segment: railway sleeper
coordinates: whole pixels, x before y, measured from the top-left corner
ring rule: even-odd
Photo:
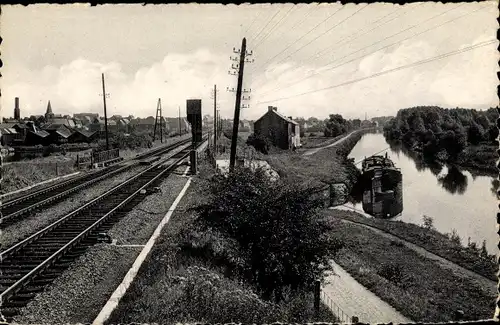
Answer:
[[[3,316],[6,317],[8,322],[11,322],[12,320],[11,318],[18,315],[19,313],[19,309],[10,307],[0,306],[0,310]]]

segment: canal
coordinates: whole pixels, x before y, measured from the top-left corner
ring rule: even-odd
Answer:
[[[389,157],[402,172],[403,176],[403,192],[404,208],[402,214],[392,219],[422,225],[424,215],[433,218],[433,225],[440,233],[451,233],[454,228],[466,246],[469,238],[480,246],[485,239],[489,254],[497,253],[497,247],[498,241],[496,217],[497,209],[496,189],[498,189],[498,181],[492,176],[480,176],[458,168],[436,165],[427,165],[416,155],[399,146],[389,145],[381,132],[364,134],[348,156],[354,159],[356,164],[366,156],[370,156],[378,152],[387,153]],[[361,202],[351,202],[346,205],[363,211]],[[360,162],[356,167],[361,168]]]

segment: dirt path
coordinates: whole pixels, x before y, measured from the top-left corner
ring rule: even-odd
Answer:
[[[333,304],[333,306],[328,303],[328,300],[332,301],[342,309],[342,314],[345,322],[347,320],[345,316],[347,314],[350,323],[350,317],[354,316],[358,317],[360,322],[365,323],[411,323],[412,321],[402,315],[395,309],[366,288],[359,283],[343,269],[339,265],[332,261],[335,274],[327,276],[327,283],[322,289],[330,299],[323,300],[332,310],[336,314],[340,313]]]
[[[341,143],[351,136],[353,134],[356,132],[358,132],[358,130],[354,131],[353,131],[348,134],[340,139],[326,146],[321,147],[307,150],[303,154],[303,156],[309,156],[316,153],[321,150],[327,148],[337,145],[340,143]]]
[[[472,279],[479,285],[480,285],[485,292],[491,292],[496,294],[497,287],[497,283],[483,276],[465,268],[453,262],[439,256],[421,247],[377,228],[354,221],[342,219],[343,222],[359,225],[371,230],[388,239],[400,242],[420,255],[436,262],[443,268],[449,270],[459,277]]]

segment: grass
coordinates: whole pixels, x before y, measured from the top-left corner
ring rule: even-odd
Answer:
[[[77,171],[74,165],[75,161],[73,159],[63,160],[58,156],[53,157],[37,158],[30,160],[26,160],[10,163],[3,166],[3,178],[0,190],[1,195],[7,193],[53,178],[73,173]]]
[[[301,137],[302,148],[307,148],[305,149],[313,148],[317,148],[323,146],[325,146],[336,141],[346,135],[343,134],[333,138],[329,137],[321,136],[318,135],[314,136],[306,135],[305,137]]]
[[[203,258],[185,253],[179,245],[183,240],[185,231],[193,228],[193,215],[187,209],[199,204],[203,199],[203,187],[199,186],[199,179],[194,177],[193,182],[182,200],[149,256],[141,268],[138,275],[119,305],[110,318],[108,324],[140,322],[145,323],[175,323],[195,322],[218,323],[238,322],[245,323],[257,323],[281,321],[296,322],[315,321],[335,322],[336,320],[323,305],[319,315],[314,315],[312,293],[304,293],[287,304],[275,304],[262,300],[251,286],[226,274],[226,271]],[[198,178],[202,178],[209,177],[212,171],[208,164],[200,161]]]
[[[347,160],[347,156],[352,149],[360,139],[361,133],[351,135],[348,139],[333,147],[325,148],[310,156],[304,156],[296,152],[284,152],[266,156],[262,155],[262,159],[267,161],[282,177],[291,177],[303,182],[320,183],[328,183],[345,182],[350,188],[354,185],[359,174],[359,172],[354,165]]]
[[[361,226],[343,223],[338,219],[333,219],[336,228],[331,235],[343,241],[346,245],[337,257],[336,262],[348,271],[356,280],[407,317],[418,322],[441,322],[453,320],[453,316],[456,310],[465,310],[465,320],[491,319],[495,309],[496,292],[485,292],[473,282],[455,275],[451,272],[442,268],[437,264],[421,256],[404,245],[400,245]]]
[[[464,247],[458,243],[453,241],[446,235],[440,233],[434,229],[424,229],[418,225],[396,221],[390,221],[382,219],[366,218],[354,212],[348,211],[337,212],[339,217],[369,225],[385,231],[424,248],[429,251],[441,257],[451,261],[461,266],[484,276],[496,282],[497,280],[498,265],[494,259],[490,258],[482,258],[477,251]]]

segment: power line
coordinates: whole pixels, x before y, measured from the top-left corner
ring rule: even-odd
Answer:
[[[295,95],[280,98],[272,100],[258,102],[257,104],[267,103],[272,102],[298,97],[308,94],[322,91],[332,89],[370,79],[384,75],[401,70],[413,67],[430,62],[466,52],[475,49],[496,43],[496,38],[491,40],[482,42],[454,51],[450,52],[434,57],[414,62],[410,64],[387,70],[368,76],[361,78],[355,79],[350,81],[327,87],[315,90],[310,91]]]
[[[409,12],[409,11],[394,17],[382,23],[363,33],[345,43],[346,44],[348,44],[353,41],[366,34],[371,32],[384,25],[400,17]],[[338,44],[345,44],[341,42],[347,38],[349,37],[347,36],[337,42],[315,54],[314,54],[303,61],[306,61],[314,57],[313,61],[322,56],[329,50],[333,47]],[[400,8],[397,8],[396,10],[390,13],[385,15],[381,18],[369,24],[371,25],[378,22],[391,15],[400,10]],[[421,4],[417,4],[417,6],[424,4],[422,2]],[[357,32],[359,32],[363,30],[363,29],[359,31]]]
[[[300,20],[296,22],[293,26],[288,29],[290,30],[294,30],[294,28],[295,28],[304,22],[307,18],[313,11],[313,9],[316,9],[319,5],[319,4],[315,6],[317,7],[312,7],[307,10],[307,11]],[[284,31],[277,36],[278,37],[279,37],[283,35],[285,31]],[[255,69],[254,70],[256,69],[255,66],[251,68]]]
[[[254,51],[269,37],[276,28],[290,13],[295,7],[293,5],[282,18],[277,22],[263,38],[254,46]]]
[[[338,26],[364,9],[369,5],[367,3],[365,6],[357,10],[352,14],[340,22],[330,28],[326,31],[319,35],[315,38],[304,45],[300,47],[290,54],[285,58],[279,61],[275,64],[278,64],[291,57],[291,55],[295,54],[296,53],[303,48],[308,45],[315,41],[329,32]],[[275,69],[271,70],[274,71],[274,70]]]
[[[256,40],[264,30],[269,24],[277,15],[280,11],[281,13],[281,8],[279,8],[277,12],[271,17],[265,25],[254,38],[253,36],[251,41],[252,41]]]
[[[314,27],[295,41],[291,43],[284,49],[278,53],[273,57],[265,62],[261,67],[266,65],[269,62],[273,60],[281,54],[297,43],[299,41],[309,34],[314,30],[317,28],[326,21],[333,17],[336,13],[345,8],[346,7],[341,7],[341,8],[335,11],[335,12],[319,23]]]
[[[301,82],[326,71],[331,71],[337,68],[345,65],[352,62],[366,57],[381,50],[385,49],[392,46],[405,41],[416,36],[418,36],[432,30],[440,27],[446,24],[483,9],[487,7],[485,6],[457,17],[449,20],[439,25],[429,28],[425,30],[409,36],[401,40],[394,42],[383,47],[375,50],[369,53],[353,59],[322,71],[318,71],[306,77],[293,82],[286,85],[282,87],[277,87],[269,91],[263,93],[263,95],[280,90],[284,89]],[[334,60],[322,67],[324,68],[335,62],[343,59],[364,49],[381,42],[386,39],[394,36],[402,32],[398,32],[380,41],[374,43],[349,54],[339,59]],[[426,21],[437,17],[451,10],[445,12],[426,20]],[[462,4],[450,10],[456,9],[463,4]],[[418,25],[414,25],[412,28]]]

